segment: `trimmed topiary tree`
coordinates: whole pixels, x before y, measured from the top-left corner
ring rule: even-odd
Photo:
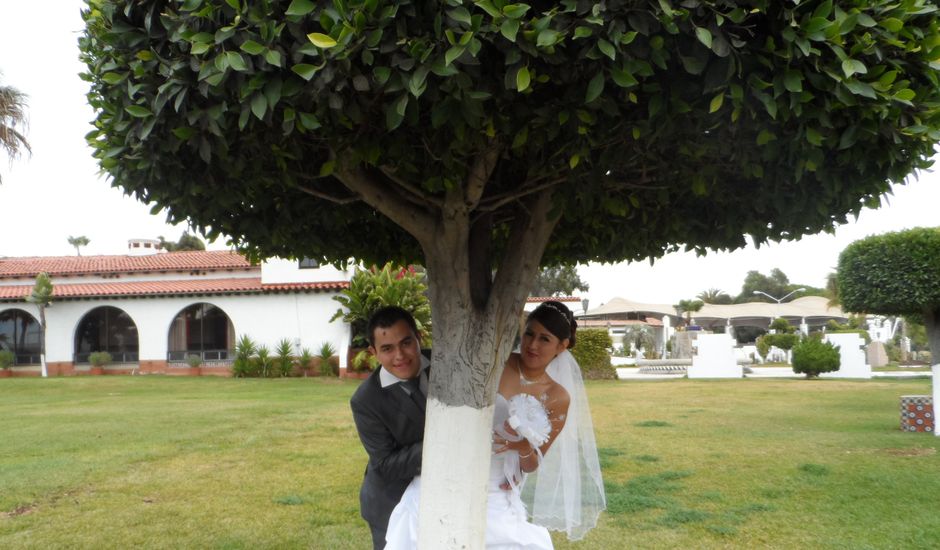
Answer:
[[[603,329],[579,329],[576,335],[576,345],[570,351],[578,362],[585,378],[600,379],[616,379],[616,371],[611,362],[608,349],[612,346],[612,341],[607,330]]]
[[[841,253],[838,265],[838,282],[840,299],[843,309],[848,311],[874,313],[886,315],[913,315],[922,317],[926,328],[930,348],[935,358],[940,350],[940,228],[917,228],[873,236],[852,243]]]
[[[805,374],[807,378],[818,377],[821,373],[837,371],[839,369],[841,360],[839,351],[839,347],[828,342],[824,342],[818,337],[807,337],[795,345],[792,350],[792,367],[795,372]]]

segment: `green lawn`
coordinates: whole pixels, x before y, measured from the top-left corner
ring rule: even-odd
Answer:
[[[347,405],[356,383],[316,379],[250,380],[113,376],[0,380],[0,548],[326,548],[331,550],[369,548],[368,530],[358,515],[358,488],[365,462]],[[610,509],[584,541],[575,545],[556,535],[557,548],[936,548],[940,535],[936,514],[940,507],[940,438],[927,434],[906,434],[898,430],[898,396],[930,393],[930,380],[823,381],[766,380],[606,382],[589,384]]]

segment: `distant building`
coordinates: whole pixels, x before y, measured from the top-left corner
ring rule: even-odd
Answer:
[[[202,357],[206,373],[228,374],[237,338],[246,335],[273,350],[280,340],[289,340],[297,353],[305,347],[315,352],[323,342],[330,342],[338,351],[347,349],[350,329],[343,321],[328,322],[340,305],[332,298],[348,286],[351,273],[308,261],[272,260],[254,266],[237,253],[227,251],[161,252],[153,240],[139,239],[130,241],[127,255],[0,258],[0,348],[15,352],[14,375],[39,375],[40,347],[38,306],[26,302],[39,272],[49,273],[54,286],[54,300],[46,310],[46,357],[49,375],[66,375],[87,372],[90,352],[107,351],[114,357],[108,373],[176,373],[190,354]],[[340,353],[341,368],[345,368],[346,353]]]

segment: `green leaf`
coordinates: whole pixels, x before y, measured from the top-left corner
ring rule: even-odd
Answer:
[[[129,114],[134,117],[140,118],[144,118],[152,116],[152,112],[145,107],[137,105],[131,105],[126,107],[125,106],[125,111]]]
[[[230,51],[225,53],[226,59],[229,66],[237,71],[243,72],[248,70],[248,66],[240,53]]]
[[[902,21],[896,18],[887,18],[881,21],[880,21],[879,25],[888,30],[892,32],[896,33],[902,29],[904,25]]]
[[[177,127],[172,130],[172,133],[179,139],[184,141],[189,139],[195,132],[194,128],[186,127]]]
[[[449,66],[452,62],[463,54],[466,48],[465,46],[458,46],[451,46],[445,53],[445,66]]]
[[[240,5],[239,0],[226,0],[226,3],[235,10],[237,11],[240,9]]]
[[[872,99],[877,99],[877,96],[872,86],[864,82],[859,81],[856,79],[852,79],[844,82],[845,85],[853,94],[858,95]]]
[[[577,39],[584,38],[592,36],[594,31],[589,27],[584,26],[580,26],[575,29],[574,38]]]
[[[847,59],[842,62],[842,69],[846,78],[850,78],[854,74],[867,74],[867,67],[860,61],[852,59]]]
[[[512,42],[516,42],[516,38],[519,28],[520,24],[518,20],[510,19],[506,19],[502,24],[500,28],[501,34],[508,40]]]
[[[319,48],[328,49],[336,46],[337,44],[336,40],[329,36],[321,33],[309,33],[307,37],[309,41]]]
[[[276,50],[268,50],[265,54],[265,59],[267,63],[274,66],[281,67],[282,63],[281,54]]]
[[[475,2],[475,5],[483,10],[492,17],[500,17],[502,14],[498,8],[496,8],[490,0],[482,0]]]
[[[316,6],[314,2],[310,0],[293,0],[284,15],[292,15],[301,16],[306,15],[313,11]]]
[[[579,163],[581,157],[577,154],[573,154],[569,159],[569,167],[572,169],[576,168]]]
[[[199,55],[206,52],[210,49],[211,45],[207,43],[197,42],[192,45],[190,52],[193,55]]]
[[[606,40],[602,39],[598,39],[597,46],[601,52],[612,60],[615,60],[616,52],[614,46]]]
[[[328,160],[322,165],[319,171],[319,177],[325,177],[330,175],[333,173],[335,166],[335,160]]]
[[[257,93],[252,97],[251,104],[251,111],[259,120],[263,120],[264,115],[267,109],[267,101],[263,94]]]
[[[469,11],[465,7],[461,6],[447,12],[447,16],[456,21],[463,24],[467,25],[471,25],[471,17]]]
[[[624,69],[613,68],[611,71],[611,75],[612,79],[616,85],[625,88],[637,85],[639,83],[632,73]]]
[[[112,85],[116,84],[122,81],[127,77],[126,73],[119,73],[109,72],[102,75],[101,79],[106,83]]]
[[[806,128],[806,138],[808,142],[816,146],[821,146],[822,144],[823,137],[819,131],[813,128]]]
[[[523,66],[517,71],[516,78],[516,87],[517,91],[521,92],[528,88],[530,84],[530,74],[527,67]]]
[[[559,32],[551,29],[545,29],[538,34],[537,41],[537,47],[545,47],[554,45],[557,41],[560,34]]]
[[[261,53],[265,50],[264,46],[252,40],[246,40],[239,48],[249,54],[253,55],[257,55]]]
[[[510,4],[505,6],[502,11],[505,16],[511,19],[521,19],[530,8],[528,4],[519,4]]]
[[[803,92],[802,83],[803,77],[801,72],[793,69],[787,69],[784,76],[784,86],[788,91],[796,93]]]
[[[585,97],[585,103],[590,103],[599,97],[604,89],[605,79],[603,71],[599,71],[591,80],[588,85]]]
[[[915,90],[907,89],[902,89],[895,93],[893,97],[896,99],[903,101],[909,101],[913,100],[916,96]]]
[[[291,70],[302,78],[307,81],[311,80],[316,73],[320,69],[317,66],[309,64],[296,64],[291,67]]]
[[[757,138],[757,144],[762,146],[772,141],[777,139],[776,135],[768,130],[764,129],[760,133]]]
[[[711,100],[709,109],[709,113],[713,113],[719,110],[723,103],[724,97],[724,93],[719,93]]]
[[[376,67],[373,71],[373,76],[375,80],[379,85],[383,85],[387,82],[390,77],[391,73],[391,69],[387,67]]]
[[[711,32],[707,29],[702,27],[696,27],[695,31],[697,39],[702,43],[705,47],[710,49],[712,45],[712,36]]]

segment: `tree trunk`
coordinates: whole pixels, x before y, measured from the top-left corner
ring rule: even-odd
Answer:
[[[484,545],[487,481],[490,461],[493,406],[502,367],[512,350],[523,305],[554,223],[547,221],[550,194],[529,202],[527,219],[512,230],[519,238],[509,242],[525,243],[525,247],[507,251],[491,286],[479,284],[481,278],[489,278],[490,262],[470,257],[481,248],[470,242],[470,231],[458,223],[442,224],[434,242],[423,244],[427,261],[433,328],[432,370],[423,453],[419,535],[419,549],[483,549]]]
[[[44,379],[48,376],[45,351],[46,335],[45,307],[40,304],[39,306],[41,339],[40,337],[40,352],[41,374]]]
[[[931,364],[936,365],[940,364],[940,308],[924,311],[924,320],[929,347],[931,355]],[[934,384],[939,383],[935,379]]]

